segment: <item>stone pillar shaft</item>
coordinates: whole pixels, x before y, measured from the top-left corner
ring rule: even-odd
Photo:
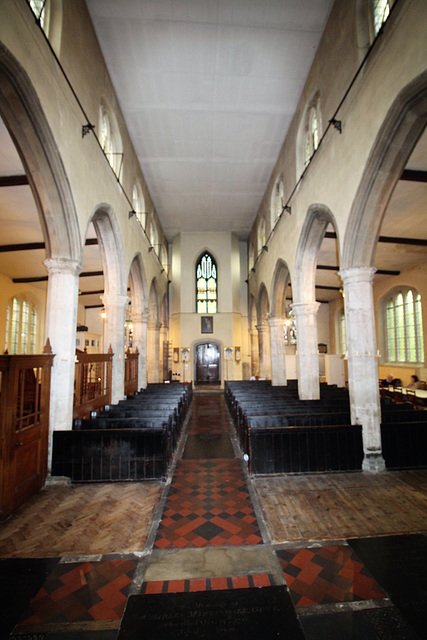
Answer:
[[[259,352],[258,333],[254,328],[250,332],[251,357],[251,376],[259,376]]]
[[[256,326],[258,331],[259,349],[259,375],[261,379],[271,379],[271,364],[270,347],[269,324],[262,324]]]
[[[49,278],[48,283],[46,311],[46,324],[45,335],[50,341],[54,358],[51,376],[50,417],[49,426],[49,462],[51,457],[52,430],[72,430],[73,412],[75,354],[79,274],[83,266],[76,261],[58,258],[45,260]]]
[[[159,383],[159,351],[160,331],[161,323],[153,320],[149,320],[148,323],[147,352],[147,379],[149,383]]]
[[[104,294],[101,298],[105,308],[106,317],[104,327],[104,350],[107,351],[110,345],[113,351],[112,376],[112,404],[116,403],[124,397],[125,349],[125,334],[124,327],[126,315],[126,310],[129,300],[128,295],[114,294]]]
[[[320,303],[314,302],[312,303],[293,303],[291,306],[294,312],[296,318],[297,340],[298,387],[300,399],[320,399],[319,373],[317,319],[317,313]]]
[[[270,330],[271,374],[272,385],[276,386],[287,385],[285,353],[284,330],[284,319],[276,317],[271,317],[269,320]]]
[[[138,389],[145,388],[147,385],[147,329],[148,315],[143,313],[134,313],[132,316],[134,343],[135,348],[138,348],[139,355],[138,362]]]
[[[372,282],[375,271],[374,267],[352,267],[339,272],[344,285],[345,316],[348,357],[348,369],[352,424],[361,424],[363,428],[364,458],[363,469],[373,471],[378,471],[385,468],[381,447],[381,433],[380,428],[381,414],[378,384],[378,365],[376,353],[376,337]]]

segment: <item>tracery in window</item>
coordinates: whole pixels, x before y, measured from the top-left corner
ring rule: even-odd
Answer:
[[[424,363],[424,355],[421,295],[412,289],[406,289],[396,293],[386,302],[385,311],[386,337],[386,344],[387,360],[391,362],[404,363]]]
[[[205,313],[210,314],[217,313],[218,298],[217,281],[217,269],[216,262],[207,251],[200,258],[196,267],[196,305],[197,313]]]
[[[392,4],[390,0],[373,0],[373,4],[374,24],[375,34],[379,34],[378,33],[390,14],[391,4]]]
[[[132,197],[133,209],[135,212],[138,220],[143,228],[145,230],[146,223],[146,219],[145,202],[141,190],[139,186],[135,184],[133,188]]]
[[[21,354],[35,353],[36,349],[37,335],[37,312],[33,304],[25,298],[17,297],[13,297],[7,306],[6,319],[5,348],[10,355]]]

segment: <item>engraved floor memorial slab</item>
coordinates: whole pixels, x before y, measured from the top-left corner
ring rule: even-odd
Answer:
[[[118,640],[136,640],[152,638],[159,640],[259,640],[305,640],[287,589],[284,585],[273,587],[151,595],[140,595],[130,596],[120,629]]]

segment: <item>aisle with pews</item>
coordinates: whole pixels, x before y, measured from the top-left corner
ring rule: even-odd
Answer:
[[[274,639],[299,640],[378,640],[385,638],[416,640],[424,637],[426,604],[421,594],[426,593],[427,539],[423,533],[384,536],[313,539],[298,534],[292,538],[271,537],[270,522],[262,508],[255,484],[249,475],[223,394],[195,392],[175,455],[147,536],[132,553],[103,553],[87,556],[0,559],[0,579],[7,589],[3,591],[0,606],[9,627],[0,638],[19,638],[30,637],[39,640],[135,640],[141,637],[172,640],[214,639],[237,640]],[[295,495],[295,518],[306,508],[305,518],[310,518],[310,503],[298,503]],[[285,488],[294,476],[274,476]],[[262,481],[264,486],[263,505],[269,492],[267,478]],[[369,476],[360,472],[352,475],[369,483]],[[315,476],[305,476],[314,491],[316,484]],[[323,504],[323,517],[326,522],[330,505]],[[333,474],[335,485],[339,488],[340,474]],[[59,536],[58,526],[51,535]]]

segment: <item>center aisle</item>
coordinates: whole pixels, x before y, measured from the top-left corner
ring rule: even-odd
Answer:
[[[229,432],[224,398],[222,394],[195,394],[188,429],[188,437],[182,459],[178,460],[154,545],[157,549],[233,545],[233,546],[262,544],[262,537],[242,470],[241,462],[234,454]]]
[[[270,550],[265,549],[266,528],[259,525],[248,486],[246,471],[237,446],[232,441],[231,427],[223,393],[194,393],[190,417],[183,437],[184,442],[178,452],[170,485],[162,502],[162,511],[155,536],[149,565],[144,577],[141,592],[146,594],[273,586],[284,582],[280,567]],[[167,580],[150,579],[164,575]]]

